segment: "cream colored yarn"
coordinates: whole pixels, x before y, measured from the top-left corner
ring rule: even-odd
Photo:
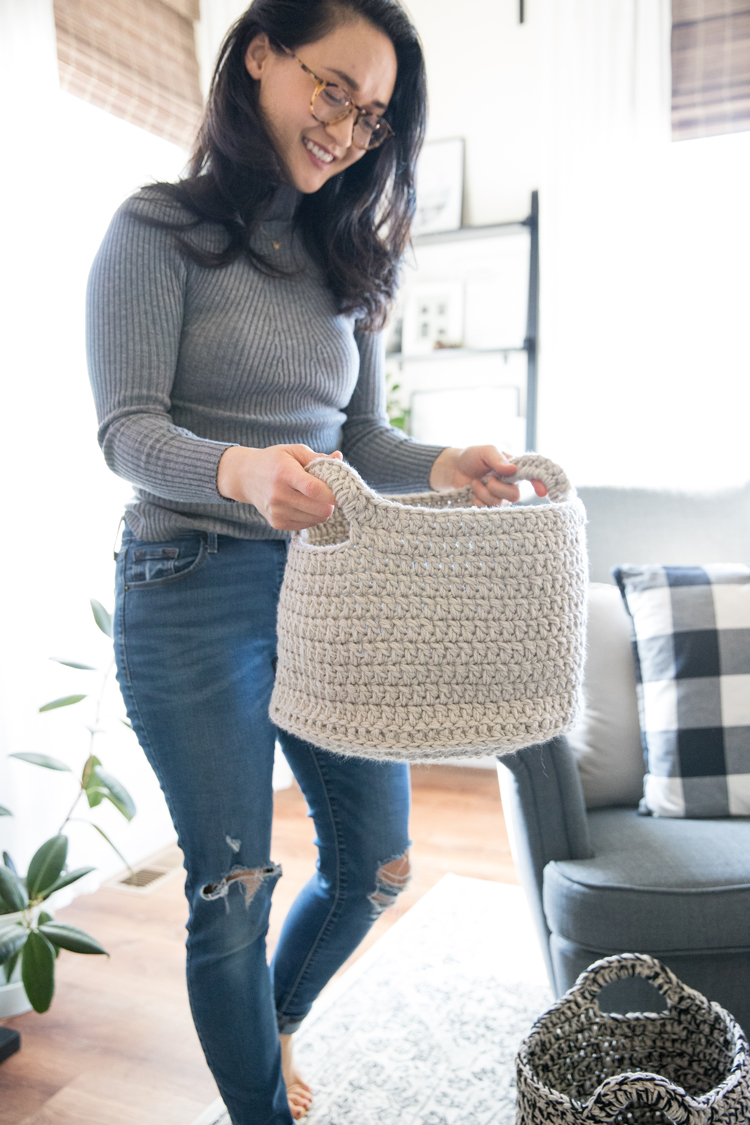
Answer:
[[[581,684],[585,638],[587,565],[584,534],[585,512],[561,468],[545,458],[531,454],[517,458],[517,475],[506,480],[541,479],[549,489],[550,503],[494,508],[473,507],[470,489],[387,498],[374,493],[348,464],[327,458],[311,462],[307,470],[329,485],[340,504],[326,524],[295,535],[291,541],[278,611],[278,666],[269,715],[277,726],[326,749],[374,759],[422,761],[501,754],[558,735],[573,726]]]

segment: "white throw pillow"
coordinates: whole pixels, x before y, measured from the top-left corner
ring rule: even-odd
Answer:
[[[584,704],[579,722],[566,738],[577,761],[587,808],[613,805],[637,805],[642,796],[645,768],[639,720],[630,623],[618,587],[603,583],[591,583],[589,590],[589,605],[587,651],[583,686]]]

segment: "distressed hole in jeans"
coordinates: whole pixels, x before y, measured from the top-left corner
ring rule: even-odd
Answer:
[[[217,883],[205,885],[201,890],[201,897],[208,901],[227,897],[230,888],[233,883],[238,883],[244,892],[246,906],[250,905],[263,882],[270,877],[280,876],[282,872],[280,865],[272,864],[268,866],[255,869],[248,869],[240,867],[235,867]]]
[[[379,867],[376,876],[376,888],[368,897],[369,901],[373,907],[373,917],[377,918],[387,909],[394,904],[398,896],[408,885],[412,876],[408,852],[402,856],[387,861]]]

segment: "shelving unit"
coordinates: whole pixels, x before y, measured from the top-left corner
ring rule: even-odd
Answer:
[[[405,354],[401,351],[390,352],[387,357],[388,361],[397,363],[402,371],[404,364],[446,362],[453,360],[502,355],[506,359],[513,354],[526,353],[525,404],[525,433],[526,449],[533,450],[536,445],[537,421],[537,360],[539,348],[539,213],[538,192],[533,191],[529,216],[520,221],[473,227],[466,227],[446,233],[425,235],[415,239],[415,249],[418,258],[420,248],[467,241],[495,239],[504,235],[517,235],[527,229],[529,234],[528,289],[526,311],[526,329],[523,343],[518,346],[496,347],[446,347],[420,354]]]

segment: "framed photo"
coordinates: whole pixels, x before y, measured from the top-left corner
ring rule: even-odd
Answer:
[[[462,223],[464,164],[464,138],[453,138],[425,143],[418,163],[416,184],[417,210],[413,230],[414,236],[458,230]]]
[[[406,289],[405,296],[402,335],[402,351],[404,356],[426,355],[441,349],[454,349],[462,346],[464,327],[464,282],[447,280],[412,284]]]

